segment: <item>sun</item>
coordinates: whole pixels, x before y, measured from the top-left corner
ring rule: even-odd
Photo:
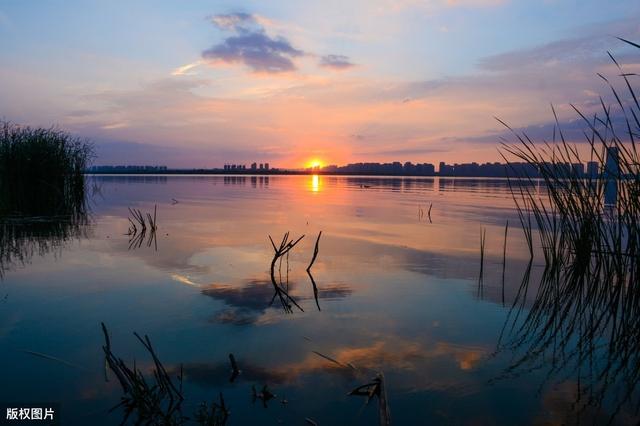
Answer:
[[[307,168],[315,169],[319,169],[323,167],[323,165],[324,165],[322,161],[318,159],[311,159],[313,160],[309,160],[306,165]]]

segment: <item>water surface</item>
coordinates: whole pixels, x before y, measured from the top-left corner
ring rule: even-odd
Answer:
[[[365,399],[346,394],[381,371],[385,375],[392,418],[395,424],[558,424],[573,418],[575,377],[569,370],[561,380],[548,381],[544,367],[515,377],[501,377],[513,360],[513,354],[495,349],[526,267],[529,256],[508,186],[500,179],[466,179],[300,176],[96,176],[91,178],[90,223],[74,233],[64,229],[44,235],[17,233],[24,243],[11,246],[3,261],[4,276],[0,288],[0,370],[3,380],[0,401],[59,402],[65,424],[112,424],[120,421],[119,412],[105,413],[119,401],[120,389],[115,377],[104,378],[101,321],[108,325],[115,354],[144,368],[152,362],[132,333],[147,334],[165,365],[176,372],[183,365],[187,411],[222,392],[231,410],[230,424],[303,424],[306,417],[322,424],[372,425],[378,421],[375,401],[364,408]],[[295,239],[304,235],[280,270],[290,292],[302,309],[287,314],[274,298],[269,272],[273,251],[268,235],[278,243],[286,231]],[[151,213],[156,205],[158,228],[154,242],[130,245],[128,207]],[[266,385],[278,396],[265,407],[252,399],[252,388]],[[306,269],[320,230],[319,255],[311,271],[318,288],[317,304]],[[229,352],[237,358],[242,374],[230,384]],[[486,232],[483,274],[480,278],[480,234]],[[503,272],[504,227],[509,220],[506,265]],[[632,423],[635,417],[623,411],[615,422]],[[533,263],[532,276],[539,275],[540,265]]]

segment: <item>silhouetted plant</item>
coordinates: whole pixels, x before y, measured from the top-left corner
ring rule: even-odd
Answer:
[[[503,144],[503,154],[509,154],[534,166],[541,176],[542,193],[532,191],[536,182],[528,176],[510,180],[510,187],[533,259],[533,235],[539,237],[546,266],[539,287],[530,307],[524,310],[530,275],[530,265],[523,280],[506,323],[499,348],[516,351],[516,360],[504,374],[510,376],[540,368],[549,368],[548,378],[577,376],[576,407],[579,420],[588,408],[597,410],[596,417],[589,417],[596,423],[606,405],[610,423],[625,406],[630,405],[637,415],[640,408],[640,288],[640,172],[635,139],[640,135],[640,104],[629,78],[614,58],[610,56],[624,80],[627,93],[622,97],[605,77],[601,76],[611,89],[618,113],[601,98],[602,112],[590,119],[574,107],[585,123],[585,135],[591,159],[605,165],[601,173],[584,177],[569,165],[582,162],[578,147],[566,140],[554,111],[556,122],[553,142],[536,144],[525,134],[515,133],[519,144]],[[605,204],[605,194],[613,183],[618,197],[612,205]],[[617,164],[613,169],[608,165],[607,155],[617,155]],[[617,117],[625,124],[622,131],[615,126]],[[639,48],[637,44],[622,40]]]
[[[130,216],[128,219],[130,225],[126,235],[129,236],[129,249],[140,248],[145,241],[148,248],[153,244],[157,252],[157,239],[156,235],[157,227],[157,205],[154,205],[153,217],[149,212],[145,216],[140,210],[129,208]],[[147,230],[149,230],[148,239],[147,236]]]
[[[25,264],[35,253],[42,254],[61,247],[71,238],[84,236],[88,220],[84,171],[93,153],[91,145],[62,131],[54,129],[36,129],[18,126],[8,122],[0,122],[0,276],[13,263]]]
[[[137,424],[166,425],[182,425],[189,422],[190,418],[182,414],[182,406],[184,399],[182,385],[183,381],[182,366],[176,383],[160,361],[154,349],[148,336],[141,337],[138,333],[133,333],[146,349],[153,361],[152,380],[148,380],[143,373],[135,364],[131,367],[113,353],[107,327],[102,323],[102,328],[105,340],[103,347],[105,358],[105,364],[117,378],[123,391],[121,402],[111,409],[111,412],[121,407],[124,409],[123,425],[131,418]],[[222,426],[226,424],[229,413],[221,393],[218,402],[214,401],[208,404],[203,401],[193,418],[196,423],[208,426]]]
[[[65,132],[54,128],[44,129],[19,126],[8,122],[0,122],[0,210],[0,214],[41,215],[64,214],[72,214],[83,207],[84,199],[85,185],[84,172],[93,154],[93,148],[88,142],[72,136]]]
[[[304,234],[296,240],[289,240],[289,232],[286,232],[279,246],[276,246],[271,236],[268,236],[274,250],[274,256],[271,263],[270,272],[271,281],[274,289],[274,295],[271,302],[272,304],[276,297],[280,300],[282,306],[285,312],[289,313],[293,313],[293,306],[296,306],[300,311],[304,311],[303,309],[288,292],[288,288],[284,289],[280,271],[280,279],[276,281],[275,273],[276,263],[281,262],[284,256],[286,256],[287,262],[287,276],[289,268],[288,261],[288,253],[304,238]],[[281,272],[281,263],[279,269]],[[288,287],[288,281],[287,279],[287,287]]]

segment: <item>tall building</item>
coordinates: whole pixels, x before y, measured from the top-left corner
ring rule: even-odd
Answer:
[[[269,163],[265,163],[264,166],[265,170],[267,170],[268,172],[269,168]]]
[[[251,170],[254,171],[257,169],[257,165],[254,161],[251,165]]]
[[[605,204],[611,205],[615,205],[617,201],[618,181],[620,177],[619,156],[619,152],[617,147],[608,147],[606,153],[606,162],[604,170],[604,174],[607,179],[605,189]]]

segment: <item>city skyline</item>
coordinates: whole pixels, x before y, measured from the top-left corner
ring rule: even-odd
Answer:
[[[539,171],[527,163],[521,162],[504,163],[498,162],[477,163],[479,162],[447,164],[444,160],[436,164],[428,163],[418,163],[394,161],[386,163],[362,162],[345,164],[341,166],[335,165],[315,166],[303,168],[286,168],[272,167],[267,163],[251,163],[248,168],[246,164],[226,164],[222,167],[204,168],[170,168],[165,165],[105,165],[91,166],[87,172],[96,173],[166,174],[197,173],[230,174],[288,174],[292,173],[349,175],[412,176],[476,177],[501,177],[514,176],[538,178],[542,176]],[[563,163],[552,166],[556,173],[569,177],[595,177],[602,173],[604,165],[599,161],[588,161],[586,162]]]

